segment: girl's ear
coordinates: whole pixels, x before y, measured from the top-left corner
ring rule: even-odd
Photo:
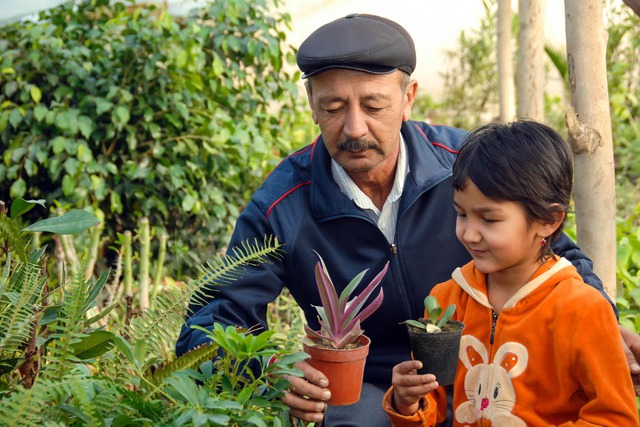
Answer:
[[[560,226],[566,215],[566,213],[562,211],[554,212],[553,217],[554,215],[554,221],[550,223],[542,224],[542,231],[545,236],[549,236],[553,234]]]

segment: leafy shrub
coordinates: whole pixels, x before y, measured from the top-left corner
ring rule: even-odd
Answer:
[[[634,214],[625,219],[619,218],[617,224],[617,277],[618,281],[617,296],[616,302],[620,313],[620,323],[632,330],[640,331],[640,204],[636,206]]]
[[[0,28],[0,173],[0,201],[23,197],[46,200],[50,206],[54,200],[65,208],[85,206],[104,212],[107,235],[115,240],[115,232],[133,228],[139,218],[148,217],[151,224],[162,224],[168,229],[174,254],[188,246],[190,255],[177,257],[193,266],[223,245],[240,210],[282,153],[291,151],[292,141],[283,131],[292,121],[297,98],[294,76],[285,71],[285,64],[292,60],[292,49],[286,44],[283,28],[289,24],[289,15],[277,13],[278,0],[211,2],[185,20],[175,21],[167,12],[128,6],[121,1],[88,0],[68,3],[41,13],[36,21],[19,22]]]
[[[51,288],[43,262],[44,248],[26,253],[28,231],[56,232],[65,235],[89,228],[98,221],[87,211],[75,211],[39,222],[25,228],[17,220],[37,203],[17,199],[12,205],[10,218],[0,203],[0,260],[3,266],[0,280],[0,425],[40,426],[44,425],[73,426],[159,425],[168,426],[199,425],[288,425],[287,409],[280,400],[288,383],[281,374],[301,375],[292,365],[307,356],[290,351],[289,341],[271,331],[253,335],[244,330],[216,325],[208,333],[212,342],[177,358],[167,349],[172,348],[189,300],[202,294],[203,289],[229,282],[248,263],[268,262],[279,253],[281,245],[267,238],[263,244],[248,244],[209,264],[200,278],[159,296],[154,309],[143,310],[137,317],[127,312],[125,322],[109,322],[105,328],[100,322],[118,312],[113,306],[95,313],[91,312],[108,278],[108,270],[97,279],[85,279],[82,272],[69,276],[57,287]],[[279,359],[267,367],[267,361],[277,354]],[[261,369],[249,370],[250,364],[255,364]]]

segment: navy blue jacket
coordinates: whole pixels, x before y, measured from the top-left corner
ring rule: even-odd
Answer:
[[[316,310],[311,306],[321,304],[315,282],[314,269],[318,259],[314,249],[322,256],[339,293],[358,272],[369,269],[356,292],[364,286],[390,261],[390,267],[383,281],[384,303],[361,327],[372,340],[365,372],[365,382],[389,384],[393,365],[410,358],[409,339],[403,321],[423,316],[423,301],[435,284],[449,279],[453,270],[469,262],[470,256],[455,236],[456,217],[452,201],[451,172],[456,153],[466,132],[453,128],[408,121],[403,124],[401,131],[407,145],[410,171],[406,179],[399,210],[394,246],[390,245],[375,223],[341,191],[331,176],[330,158],[321,137],[312,144],[287,157],[272,171],[239,217],[229,247],[240,246],[243,240],[257,238],[261,243],[266,235],[275,235],[284,245],[284,257],[281,261],[248,268],[240,279],[229,285],[216,288],[214,296],[205,306],[192,304],[177,345],[177,354],[181,354],[206,341],[202,332],[188,328],[195,325],[211,328],[213,322],[249,327],[259,324],[266,328],[266,309],[286,285],[302,309],[311,328],[319,329]],[[600,280],[593,274],[591,261],[585,257],[566,235],[562,235],[553,251],[571,260],[588,283],[603,292]]]

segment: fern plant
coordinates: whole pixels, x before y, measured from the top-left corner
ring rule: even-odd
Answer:
[[[206,289],[232,282],[246,265],[268,262],[279,257],[281,246],[276,239],[265,237],[264,242],[250,242],[205,266],[199,279],[158,295],[154,308],[142,311],[126,322],[109,322],[105,328],[96,322],[113,314],[112,307],[96,311],[96,303],[103,291],[109,275],[107,270],[96,278],[85,278],[86,261],[76,273],[62,274],[59,285],[49,287],[45,247],[26,254],[28,231],[61,233],[80,232],[97,223],[90,212],[75,212],[41,221],[24,228],[15,220],[39,202],[17,199],[13,202],[11,218],[0,203],[0,229],[12,229],[13,233],[4,235],[0,245],[0,261],[4,262],[0,279],[0,424],[28,426],[190,425],[283,425],[287,422],[286,409],[279,401],[288,383],[281,374],[301,375],[292,365],[307,356],[293,351],[291,341],[267,331],[259,334],[218,325],[209,333],[213,341],[176,359],[171,349],[182,324],[189,300],[204,297]],[[277,354],[281,357],[268,367],[266,361]],[[20,253],[24,249],[25,259]]]

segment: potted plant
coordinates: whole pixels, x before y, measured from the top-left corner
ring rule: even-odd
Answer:
[[[310,356],[309,363],[314,367],[324,373],[329,381],[328,387],[331,392],[331,398],[328,402],[329,405],[347,405],[357,402],[360,398],[366,358],[368,354],[370,341],[360,326],[362,322],[380,307],[384,296],[382,288],[370,304],[364,306],[367,300],[378,286],[388,270],[388,262],[360,294],[352,298],[352,294],[368,270],[361,272],[353,278],[339,296],[322,258],[318,253],[319,260],[315,269],[316,282],[321,298],[322,306],[314,306],[317,311],[321,330],[315,331],[305,325],[306,338],[303,343],[304,351]]]
[[[430,295],[424,299],[425,317],[415,320],[408,320],[404,322],[407,326],[411,344],[413,358],[422,362],[423,366],[417,373],[422,374],[430,373],[435,375],[440,385],[448,385],[453,384],[458,363],[460,342],[464,324],[458,321],[451,320],[456,308],[455,303],[448,306],[444,313],[437,300],[434,296]]]

